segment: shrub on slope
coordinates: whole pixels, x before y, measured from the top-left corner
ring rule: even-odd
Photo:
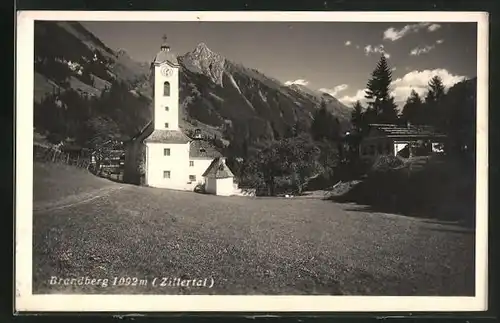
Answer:
[[[376,160],[364,180],[343,195],[335,199],[340,201],[357,203],[371,206],[375,211],[399,213],[410,215],[471,223],[474,218],[475,202],[475,180],[474,167],[461,163],[457,160],[446,157],[419,158],[405,160],[394,157],[383,156]]]

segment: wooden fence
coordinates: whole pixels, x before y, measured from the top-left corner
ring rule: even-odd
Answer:
[[[96,164],[92,162],[92,158],[89,154],[85,155],[80,152],[66,152],[56,147],[42,144],[34,143],[33,147],[34,151],[34,161],[39,162],[64,164],[74,166],[88,170],[97,176],[106,178],[117,181],[123,181],[123,166],[120,158],[112,157],[101,162],[100,169],[96,169]]]
[[[34,151],[33,160],[39,162],[43,162],[58,163],[75,166],[81,168],[91,170],[92,166],[91,162],[90,157],[85,157],[80,154],[74,154],[63,151],[55,147],[34,143],[33,147]]]

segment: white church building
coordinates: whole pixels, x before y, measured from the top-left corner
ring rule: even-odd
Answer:
[[[170,47],[164,43],[151,64],[151,78],[153,89],[153,120],[144,127],[127,145],[125,160],[124,181],[159,188],[194,191],[196,189],[202,188],[208,193],[227,196],[239,194],[239,190],[233,180],[234,175],[225,163],[225,158],[208,142],[200,138],[189,138],[179,127],[179,64],[175,55],[170,51]]]

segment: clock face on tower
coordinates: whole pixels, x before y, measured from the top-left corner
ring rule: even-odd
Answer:
[[[171,76],[173,72],[171,68],[167,66],[163,66],[162,68],[161,66],[161,73],[162,75],[167,77]]]

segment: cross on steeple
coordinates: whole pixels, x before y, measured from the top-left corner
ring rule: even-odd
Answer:
[[[169,48],[169,46],[167,42],[167,37],[165,33],[162,37],[163,41],[162,46],[161,44],[161,49],[164,50],[168,50]]]

